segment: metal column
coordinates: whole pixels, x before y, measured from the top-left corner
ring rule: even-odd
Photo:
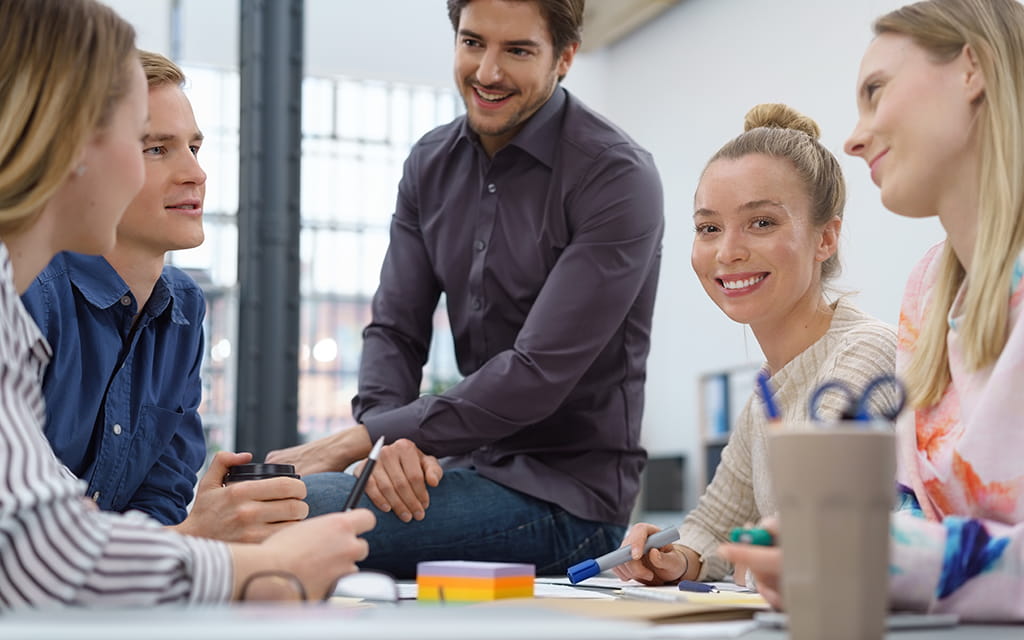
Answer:
[[[253,452],[255,461],[261,461],[269,450],[297,444],[298,345],[300,300],[299,267],[301,125],[301,84],[303,68],[303,0],[240,0],[240,177],[238,221],[239,343],[235,450]]]

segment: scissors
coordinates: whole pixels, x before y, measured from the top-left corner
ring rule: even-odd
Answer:
[[[881,417],[891,421],[895,419],[902,410],[906,401],[906,390],[903,384],[893,375],[881,375],[871,379],[859,396],[846,383],[834,380],[825,382],[819,385],[810,396],[809,407],[809,414],[812,420],[818,421],[822,419],[819,413],[819,405],[826,391],[837,391],[847,398],[847,405],[841,415],[842,420],[859,420],[866,421]],[[877,416],[873,415],[871,407],[871,400],[882,389],[888,386],[892,388],[897,392],[897,399],[895,404],[885,409]]]

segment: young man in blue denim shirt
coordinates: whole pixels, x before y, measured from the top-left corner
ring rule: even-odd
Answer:
[[[47,411],[46,435],[61,462],[87,485],[85,493],[106,511],[140,510],[184,533],[235,541],[258,542],[286,523],[306,517],[305,487],[299,479],[279,478],[221,486],[227,466],[249,462],[251,454],[218,453],[199,487],[191,514],[187,510],[207,450],[199,413],[205,301],[200,287],[181,270],[163,263],[167,251],[197,247],[204,239],[202,220],[206,176],[196,158],[203,139],[183,89],[184,76],[178,67],[162,56],[143,52],[141,56],[149,85],[150,119],[142,146],[146,170],[145,183],[119,223],[115,248],[105,256],[59,253],[24,294],[22,299],[53,349],[54,355],[43,379]]]

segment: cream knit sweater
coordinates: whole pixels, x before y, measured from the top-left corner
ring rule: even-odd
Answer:
[[[730,528],[756,522],[763,516],[775,514],[776,509],[772,495],[767,465],[767,420],[762,401],[755,394],[748,401],[733,425],[729,440],[713,479],[695,509],[688,514],[680,528],[681,535],[678,543],[697,551],[703,560],[699,580],[720,580],[731,571],[731,565],[716,554],[718,545],[726,541]],[[873,377],[894,372],[896,333],[894,327],[870,317],[842,298],[833,304],[834,312],[829,331],[771,377],[775,399],[783,421],[808,420],[808,397],[817,385],[830,379],[845,382],[855,391],[862,390]],[[821,399],[820,412],[823,417],[838,417],[847,403],[841,394],[828,393]],[[880,392],[876,410],[894,402],[893,394]]]

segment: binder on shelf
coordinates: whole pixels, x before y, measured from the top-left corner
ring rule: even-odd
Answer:
[[[706,439],[726,439],[730,429],[730,401],[729,396],[730,386],[728,373],[722,372],[705,375],[702,380],[702,390],[705,411],[704,416],[703,434]]]
[[[759,367],[748,367],[732,372],[728,377],[728,385],[727,398],[729,405],[728,413],[730,418],[730,424],[739,417],[754,392],[757,374]]]
[[[698,476],[705,485],[710,482],[720,461],[721,454],[728,441],[733,422],[739,416],[752,394],[760,364],[753,362],[706,372],[699,376],[699,418],[701,450],[697,458],[702,466],[702,472]]]

